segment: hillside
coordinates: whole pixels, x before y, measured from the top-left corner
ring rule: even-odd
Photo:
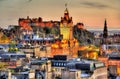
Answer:
[[[94,40],[94,35],[90,32],[85,29],[81,28],[78,28],[78,26],[76,24],[73,28],[73,35],[77,40],[78,38],[79,44],[83,45],[84,44],[92,44]]]

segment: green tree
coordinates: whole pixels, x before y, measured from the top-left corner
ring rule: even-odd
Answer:
[[[51,28],[47,27],[45,27],[43,28],[46,34],[50,34],[50,32]]]

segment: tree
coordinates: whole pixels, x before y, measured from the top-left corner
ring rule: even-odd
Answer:
[[[45,27],[43,28],[46,34],[50,34],[50,30],[52,30],[48,27]]]

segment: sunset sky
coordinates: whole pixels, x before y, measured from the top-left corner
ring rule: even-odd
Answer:
[[[49,20],[55,20],[59,21],[63,15],[64,13],[65,7],[65,3],[67,3],[67,6],[71,17],[72,15],[74,24],[76,24],[78,22],[83,22],[86,28],[91,29],[102,29],[104,25],[104,21],[106,17],[108,25],[108,28],[114,29],[120,29],[120,0],[0,0],[0,27],[7,27],[9,25],[17,25],[18,23],[18,19],[21,18],[27,18],[25,17],[30,16],[31,18],[35,17],[34,18],[42,17],[44,21]]]

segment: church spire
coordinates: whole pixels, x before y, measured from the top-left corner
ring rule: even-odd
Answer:
[[[107,24],[107,22],[105,18],[104,27],[103,34],[103,38],[107,38],[108,36]]]
[[[102,44],[107,44],[108,31],[107,28],[107,22],[105,18],[104,24],[103,35],[103,39]]]

